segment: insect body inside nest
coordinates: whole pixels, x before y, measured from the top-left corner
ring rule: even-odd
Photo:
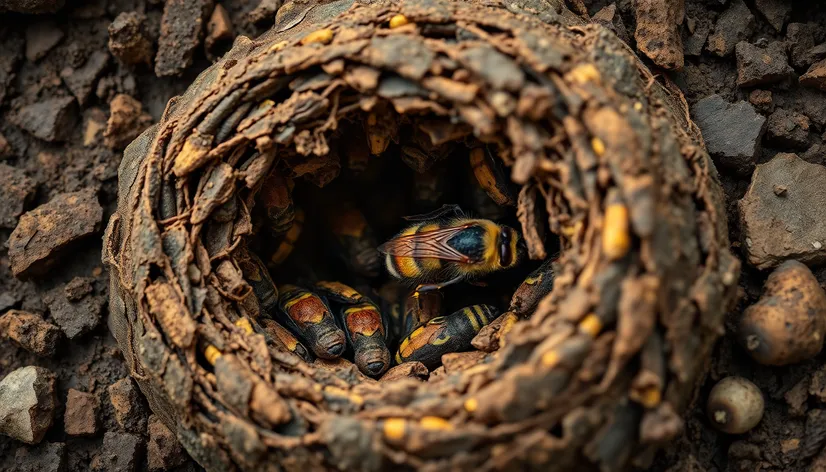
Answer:
[[[418,222],[410,226],[378,248],[385,256],[385,266],[390,274],[400,280],[420,284],[417,288],[418,292],[437,289],[464,280],[471,280],[490,273],[514,267],[520,263],[526,251],[520,234],[512,228],[484,219],[466,218],[457,205],[446,205],[440,209],[429,214],[407,218]],[[457,217],[445,218],[448,213],[455,213]]]

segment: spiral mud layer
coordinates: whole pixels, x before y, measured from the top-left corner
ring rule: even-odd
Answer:
[[[614,34],[597,25],[585,25],[560,4],[538,10],[540,2],[423,2],[288,4],[281,10],[274,30],[254,41],[241,38],[224,58],[200,75],[183,95],[170,101],[162,120],[127,147],[119,174],[119,204],[105,234],[104,259],[111,271],[110,327],[154,412],[173,430],[194,459],[209,470],[378,470],[390,467],[471,469],[618,470],[649,461],[658,447],[681,432],[683,413],[694,395],[735,294],[740,264],[730,253],[719,179],[678,90],[658,81]],[[543,236],[547,229],[562,240],[553,290],[532,313],[524,313],[495,350],[473,367],[425,382],[412,378],[376,382],[352,370],[323,369],[269,343],[239,265],[255,228],[255,196],[274,167],[288,170],[323,187],[339,173],[344,129],[355,124],[363,128],[372,148],[411,138],[399,129],[414,130],[433,144],[480,142],[494,147],[519,188],[520,220],[532,259],[546,258]],[[549,219],[537,218],[536,208],[546,208]]]

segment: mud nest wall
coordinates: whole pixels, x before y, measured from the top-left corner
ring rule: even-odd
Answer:
[[[681,433],[681,414],[690,403],[735,292],[740,264],[730,253],[719,179],[678,91],[658,82],[620,40],[602,27],[584,24],[560,4],[535,2],[417,2],[354,4],[349,0],[321,4],[289,3],[280,12],[274,30],[257,40],[238,39],[231,52],[200,76],[184,95],[170,101],[162,120],[127,147],[119,173],[119,204],[105,234],[104,260],[112,271],[110,325],[131,370],[155,412],[174,430],[193,458],[210,470],[314,470],[318,467],[373,471],[386,467],[503,469],[534,467],[546,470],[618,470],[650,460],[658,446]],[[321,370],[273,344],[259,324],[262,313],[241,269],[254,226],[255,194],[276,166],[323,186],[341,169],[335,146],[344,123],[361,123],[367,132],[398,140],[393,123],[404,122],[425,134],[433,145],[472,139],[493,146],[519,186],[522,207],[546,207],[547,221],[524,211],[520,219],[532,258],[544,257],[542,235],[545,227],[561,238],[554,290],[508,332],[500,348],[473,367],[427,383],[412,379],[376,382],[351,371]],[[239,326],[238,319],[250,319],[252,333]],[[205,363],[205,347],[214,349]]]

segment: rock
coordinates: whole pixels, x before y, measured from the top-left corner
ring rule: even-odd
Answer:
[[[46,442],[30,448],[20,447],[15,454],[15,468],[16,472],[64,472],[67,466],[66,453],[66,445],[63,443],[52,443]]]
[[[781,32],[785,23],[788,19],[792,8],[792,2],[785,0],[755,0],[755,7],[766,20],[777,32]]]
[[[50,371],[42,367],[28,366],[13,371],[0,381],[0,433],[26,443],[33,444],[39,443],[47,431],[51,427],[57,402],[55,391],[55,375]]]
[[[5,11],[9,11],[28,14],[33,14],[54,13],[61,9],[65,4],[65,0],[0,0],[0,12]]]
[[[748,38],[752,31],[756,20],[743,0],[733,0],[730,7],[719,16],[714,29],[714,33],[709,36],[707,48],[709,52],[721,57],[730,56],[734,51],[737,43]]]
[[[812,65],[805,74],[800,77],[799,80],[800,84],[807,87],[816,88],[826,91],[826,59]]]
[[[234,37],[232,22],[226,9],[222,5],[217,4],[214,9],[207,25],[207,34],[205,40],[205,50],[213,56],[220,55],[223,51],[228,50]]]
[[[94,279],[87,277],[74,277],[64,288],[65,297],[70,301],[75,302],[92,293],[94,288],[92,284]]]
[[[768,163],[757,166],[748,191],[738,204],[742,232],[749,263],[759,269],[772,268],[789,259],[795,259],[807,264],[814,264],[826,260],[826,207],[822,204],[826,187],[826,167],[816,164],[807,163],[794,154],[779,153]],[[774,189],[781,189],[779,196]]]
[[[759,149],[760,140],[764,131],[766,120],[762,115],[758,114],[748,102],[742,101],[732,104],[715,94],[698,101],[691,109],[692,116],[701,130],[708,150],[718,164],[741,173],[747,173],[753,168],[755,155]]]
[[[59,43],[64,37],[64,32],[55,22],[49,19],[45,19],[34,22],[27,27],[25,32],[26,42],[25,56],[29,61],[33,62],[42,58]]]
[[[165,4],[157,53],[155,59],[155,72],[158,77],[171,76],[178,76],[192,64],[192,57],[201,40],[203,27],[213,8],[213,0],[167,0]]]
[[[182,464],[186,461],[187,455],[173,432],[160,421],[157,416],[153,415],[149,417],[148,429],[149,441],[147,447],[147,455],[148,469],[153,472],[169,470]]]
[[[749,96],[749,102],[753,105],[759,110],[763,113],[772,113],[774,106],[772,99],[772,92],[765,90],[753,90]]]
[[[93,469],[103,472],[135,472],[141,460],[144,450],[144,439],[140,436],[127,433],[111,432],[107,432],[104,436],[102,449],[100,454],[93,463]]]
[[[0,227],[5,228],[12,229],[17,226],[19,216],[23,213],[25,206],[31,201],[35,194],[37,189],[37,184],[33,179],[29,178],[23,170],[12,167],[5,164],[0,164],[0,180],[3,184],[0,188]]]
[[[143,107],[141,103],[128,95],[122,94],[118,94],[110,103],[110,114],[104,134],[104,144],[111,149],[123,149],[148,127],[152,124],[152,119],[150,115],[143,111]]]
[[[67,140],[71,134],[77,119],[77,107],[74,97],[60,97],[47,99],[21,108],[17,114],[12,115],[12,121],[19,127],[40,139],[51,142],[58,142]]]
[[[630,43],[630,37],[621,16],[617,10],[616,2],[609,5],[603,8],[591,18],[592,22],[600,24],[613,32],[626,43]]]
[[[106,301],[100,296],[87,296],[76,302],[70,301],[66,295],[66,288],[58,287],[44,294],[43,298],[49,309],[52,317],[68,338],[73,339],[83,335],[93,330],[99,324],[103,306]]]
[[[108,391],[114,411],[116,421],[125,431],[141,434],[145,432],[147,423],[148,413],[148,409],[145,404],[145,400],[132,379],[127,377],[116,382],[108,387]]]
[[[60,329],[56,326],[43,320],[40,316],[19,310],[10,310],[0,317],[0,337],[8,338],[20,347],[41,357],[50,357],[54,355],[62,336]]]
[[[48,202],[22,215],[8,242],[9,252],[13,274],[17,277],[27,277],[41,274],[52,266],[63,252],[73,243],[85,237],[99,232],[103,212],[93,189],[86,189],[76,192],[60,194]]]
[[[282,0],[260,0],[258,6],[248,14],[248,18],[251,23],[258,25],[265,23],[270,24],[274,24],[276,15],[282,4]]]
[[[660,67],[671,70],[680,70],[684,65],[683,45],[679,26],[683,20],[685,7],[684,0],[638,0],[635,2],[636,24],[635,37],[638,49]]]
[[[809,118],[799,113],[787,110],[779,107],[775,112],[770,115],[767,122],[766,141],[774,145],[806,149],[808,145],[810,122]]]
[[[802,69],[807,67],[815,61],[810,61],[807,55],[808,51],[815,47],[815,39],[814,35],[816,26],[810,23],[791,23],[787,26],[786,39],[786,44],[788,45],[792,65],[796,68]]]
[[[121,62],[128,65],[146,64],[151,66],[153,50],[153,44],[148,31],[146,22],[147,18],[144,14],[137,12],[123,12],[118,15],[108,28],[109,38],[108,46],[113,55]]]
[[[69,389],[66,403],[66,407],[64,417],[64,426],[66,434],[70,436],[92,436],[97,434],[98,426],[98,418],[99,402],[97,396],[91,393],[86,393],[73,389]]]
[[[94,88],[96,81],[104,71],[109,61],[109,55],[104,51],[94,51],[80,68],[75,69],[71,67],[64,68],[61,72],[61,76],[65,84],[76,98],[81,106],[85,105]]]
[[[760,48],[748,42],[739,42],[736,47],[736,52],[738,75],[737,84],[741,87],[748,87],[775,83],[791,77],[794,71],[789,65],[784,44],[780,42],[772,42],[765,48]]]

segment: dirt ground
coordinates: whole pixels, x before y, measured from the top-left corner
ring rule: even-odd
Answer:
[[[57,403],[52,424],[36,447],[0,435],[0,471],[35,470],[42,472],[94,470],[199,470],[166,429],[152,417],[135,384],[127,379],[129,371],[106,325],[108,277],[100,261],[101,235],[117,201],[117,169],[123,148],[145,127],[158,120],[168,99],[178,94],[239,34],[256,36],[272,25],[278,0],[240,0],[217,3],[201,0],[91,0],[83,2],[0,0],[18,10],[36,6],[47,13],[0,12],[0,301],[0,335],[31,341],[26,350],[11,340],[0,340],[0,380],[16,369],[34,364],[54,372]],[[680,72],[655,71],[671,78],[684,92],[722,175],[728,201],[728,216],[734,251],[743,259],[742,301],[728,319],[728,333],[718,347],[695,407],[688,413],[684,437],[660,453],[650,471],[781,471],[826,470],[826,354],[785,368],[758,365],[734,342],[733,329],[743,310],[758,299],[768,271],[756,269],[776,252],[787,250],[808,263],[822,285],[826,280],[820,245],[801,249],[772,247],[762,256],[748,244],[768,236],[763,228],[743,229],[737,202],[745,196],[757,165],[767,163],[778,153],[794,153],[806,163],[826,165],[826,92],[818,91],[816,79],[803,87],[797,79],[826,57],[826,6],[779,0],[686,0],[686,18],[681,27],[686,64]],[[767,400],[764,420],[748,434],[733,436],[716,432],[705,418],[704,399],[716,379],[736,374],[756,382]],[[632,41],[636,23],[631,1],[584,0],[590,15],[607,21]],[[826,233],[826,206],[815,189],[804,203],[815,232]],[[820,167],[807,167],[793,186],[812,190],[824,185]],[[36,333],[14,331],[31,319]],[[186,20],[201,17],[206,34]]]

